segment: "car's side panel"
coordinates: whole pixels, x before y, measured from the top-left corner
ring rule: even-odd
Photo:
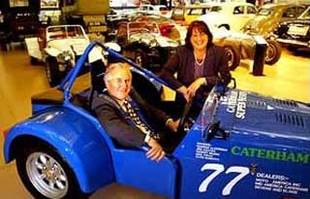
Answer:
[[[177,193],[177,184],[178,180],[177,177],[178,165],[176,159],[170,156],[167,156],[159,162],[156,162],[146,158],[146,152],[142,150],[141,151],[133,150],[127,150],[115,148],[112,152],[113,156],[113,161],[115,170],[116,180],[119,183],[135,187],[141,189],[145,191],[159,194],[168,198],[175,198]]]
[[[17,125],[11,129],[6,138],[4,148],[5,160],[8,162],[14,159],[14,154],[10,153],[15,150],[11,148],[11,147],[16,139],[27,136],[35,137],[49,144],[61,155],[71,168],[73,170],[80,185],[81,190],[87,193],[92,192],[103,186],[114,182],[114,172],[111,158],[110,151],[103,137],[98,130],[97,127],[85,118],[71,110],[65,109],[54,108]]]

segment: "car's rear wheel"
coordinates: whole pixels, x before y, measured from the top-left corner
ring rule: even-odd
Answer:
[[[271,40],[266,41],[268,42],[267,51],[266,49],[265,63],[271,65],[275,64],[280,58],[281,54],[281,48],[280,44],[277,41]]]
[[[56,58],[52,57],[50,57],[46,59],[46,65],[45,70],[46,68],[46,74],[49,84],[53,87],[59,84],[61,80],[61,72],[60,72],[58,64]]]
[[[235,69],[239,66],[240,62],[240,54],[236,49],[231,46],[224,46],[225,51],[225,55],[227,58],[228,62],[228,66],[230,70],[234,70]]]
[[[65,161],[50,147],[46,145],[35,145],[33,146],[23,147],[23,149],[18,152],[16,159],[17,169],[23,183],[30,193],[36,198],[86,198],[87,196],[81,192],[77,182],[74,175],[72,171]]]

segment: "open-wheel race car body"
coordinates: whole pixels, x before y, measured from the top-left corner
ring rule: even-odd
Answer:
[[[128,148],[120,146],[109,135],[89,108],[96,90],[101,90],[102,75],[103,69],[99,70],[90,65],[90,78],[86,74],[77,78],[79,71],[83,68],[89,52],[96,44],[92,42],[75,66],[66,77],[60,86],[49,90],[32,98],[33,116],[15,125],[5,133],[4,156],[7,163],[15,159],[20,177],[27,188],[36,198],[75,198],[88,195],[105,186],[114,182],[135,187],[145,191],[155,193],[170,198],[230,198],[234,199],[247,198],[257,199],[262,198],[274,199],[285,198],[309,198],[310,170],[310,109],[307,104],[289,100],[280,100],[236,89],[230,89],[220,85],[215,87],[206,100],[203,108],[191,127],[181,130],[186,132],[183,138],[171,154],[166,155],[160,162],[152,161],[145,156],[146,147],[138,148]],[[152,73],[137,65],[109,48],[104,49],[113,59],[125,61],[132,65],[133,78],[133,86],[140,85],[144,92],[140,92],[141,96],[153,92],[157,96],[163,85],[170,86]],[[189,119],[184,115],[184,120]],[[150,102],[155,101],[152,97]]]

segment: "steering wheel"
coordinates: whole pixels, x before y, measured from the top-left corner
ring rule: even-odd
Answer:
[[[178,127],[177,132],[184,132],[185,125],[189,114],[189,111],[192,105],[192,101],[194,100],[191,100],[189,101],[185,104],[184,109],[180,118],[180,122]]]

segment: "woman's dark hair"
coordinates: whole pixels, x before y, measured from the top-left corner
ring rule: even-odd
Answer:
[[[209,28],[206,23],[205,23],[202,21],[196,20],[192,22],[191,23],[188,28],[187,34],[185,40],[185,46],[190,49],[193,50],[193,47],[190,40],[194,29],[197,28],[198,30],[199,31],[204,33],[207,34],[208,38],[208,41],[207,48],[211,47],[213,44],[213,36]]]

